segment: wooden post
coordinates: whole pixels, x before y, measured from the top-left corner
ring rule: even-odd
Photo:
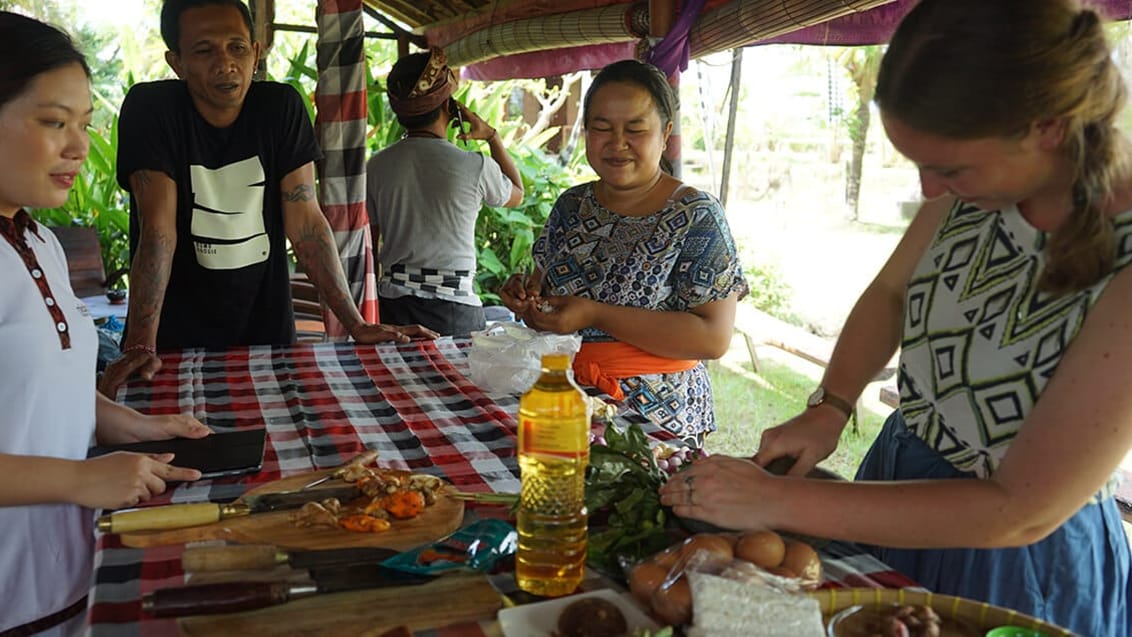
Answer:
[[[729,188],[729,179],[732,161],[739,93],[741,83],[742,61],[742,47],[735,47],[733,51],[733,56],[729,89],[730,93],[729,106],[729,114],[727,124],[721,182],[719,196],[722,205],[726,208]]]
[[[649,0],[649,36],[655,38],[663,38],[669,31],[675,20],[675,0]]]
[[[275,13],[275,0],[252,0],[249,7],[253,21],[253,40],[260,44],[260,58],[254,74],[256,80],[266,79],[267,60],[268,54],[273,44]]]

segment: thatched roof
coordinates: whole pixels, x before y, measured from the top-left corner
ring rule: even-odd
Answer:
[[[615,59],[632,56],[644,37],[663,35],[685,5],[695,5],[695,0],[462,0],[362,0],[369,11],[393,29],[411,32],[415,44],[444,47],[453,65],[465,67],[465,75],[481,79],[547,76],[575,70],[598,68]],[[687,37],[692,58],[740,46],[777,42],[852,45],[886,42],[898,22],[917,0],[706,0]],[[1128,0],[1087,0],[1115,19],[1127,19],[1132,13]]]

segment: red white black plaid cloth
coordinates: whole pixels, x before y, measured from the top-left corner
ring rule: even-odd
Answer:
[[[364,51],[364,30],[361,0],[320,0],[316,12],[318,39],[317,49],[318,79],[315,98],[317,112],[315,126],[323,156],[319,164],[319,198],[321,207],[330,224],[351,293],[364,319],[369,322],[379,322],[372,240],[365,204],[365,143],[367,128],[367,78]],[[332,336],[345,336],[344,328],[328,311],[325,316],[328,333]]]
[[[151,384],[132,384],[123,391],[124,402],[147,413],[190,413],[218,431],[266,426],[268,437],[263,470],[256,475],[183,484],[150,503],[229,501],[260,484],[286,476],[340,465],[365,447],[379,449],[382,466],[398,466],[443,477],[465,491],[518,492],[519,472],[515,455],[517,398],[510,395],[488,395],[468,380],[467,339],[443,339],[396,345],[317,344],[283,348],[257,347],[218,352],[194,350],[161,355],[164,366]],[[136,549],[121,547],[116,535],[99,536],[88,618],[91,636],[177,635],[175,622],[141,617],[140,598],[145,592],[186,582],[180,564],[183,545]],[[912,583],[854,547],[832,544],[821,551],[832,585],[864,586],[904,586]],[[418,631],[415,635],[482,636],[491,620],[436,632]],[[636,421],[655,439],[673,439],[641,416],[627,412],[617,418],[620,426]],[[503,593],[514,583],[508,574],[492,581]]]

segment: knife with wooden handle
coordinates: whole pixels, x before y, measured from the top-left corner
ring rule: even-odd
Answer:
[[[241,612],[285,603],[292,600],[319,594],[394,586],[410,586],[432,581],[436,576],[410,574],[377,565],[364,564],[310,570],[312,583],[265,582],[228,582],[159,589],[142,596],[142,611],[157,617],[175,617],[192,615]]]
[[[353,458],[349,461],[332,472],[305,485],[301,488],[304,490],[310,489],[318,485],[331,480],[335,480],[343,478],[350,469],[356,467],[363,467],[374,462],[380,453],[376,450],[367,450]]]
[[[234,545],[228,546],[187,547],[182,555],[182,570],[189,573],[240,570],[270,570],[285,564],[294,569],[309,569],[330,566],[356,564],[377,564],[397,554],[396,550],[384,548],[366,547],[314,550],[287,551],[272,545]]]
[[[176,504],[114,512],[98,517],[97,526],[102,533],[124,533],[184,528],[209,524],[229,518],[267,512],[298,508],[309,502],[332,498],[345,502],[359,497],[362,493],[355,485],[339,487],[283,492],[243,497],[229,504],[206,503]]]

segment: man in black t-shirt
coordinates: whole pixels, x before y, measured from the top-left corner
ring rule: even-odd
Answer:
[[[286,84],[250,81],[259,56],[259,45],[252,40],[250,13],[241,0],[165,0],[161,17],[161,33],[169,49],[165,58],[180,79],[139,84],[132,87],[123,104],[119,120],[118,181],[130,193],[131,299],[121,357],[107,368],[99,389],[113,397],[119,385],[136,372],[148,379],[161,367],[156,350],[195,347],[217,349],[239,345],[292,343],[295,338],[286,245],[289,239],[299,262],[327,304],[356,341],[364,343],[437,336],[421,326],[390,326],[365,323],[350,295],[328,223],[315,200],[313,161],[321,157],[306,110],[298,93]]]

